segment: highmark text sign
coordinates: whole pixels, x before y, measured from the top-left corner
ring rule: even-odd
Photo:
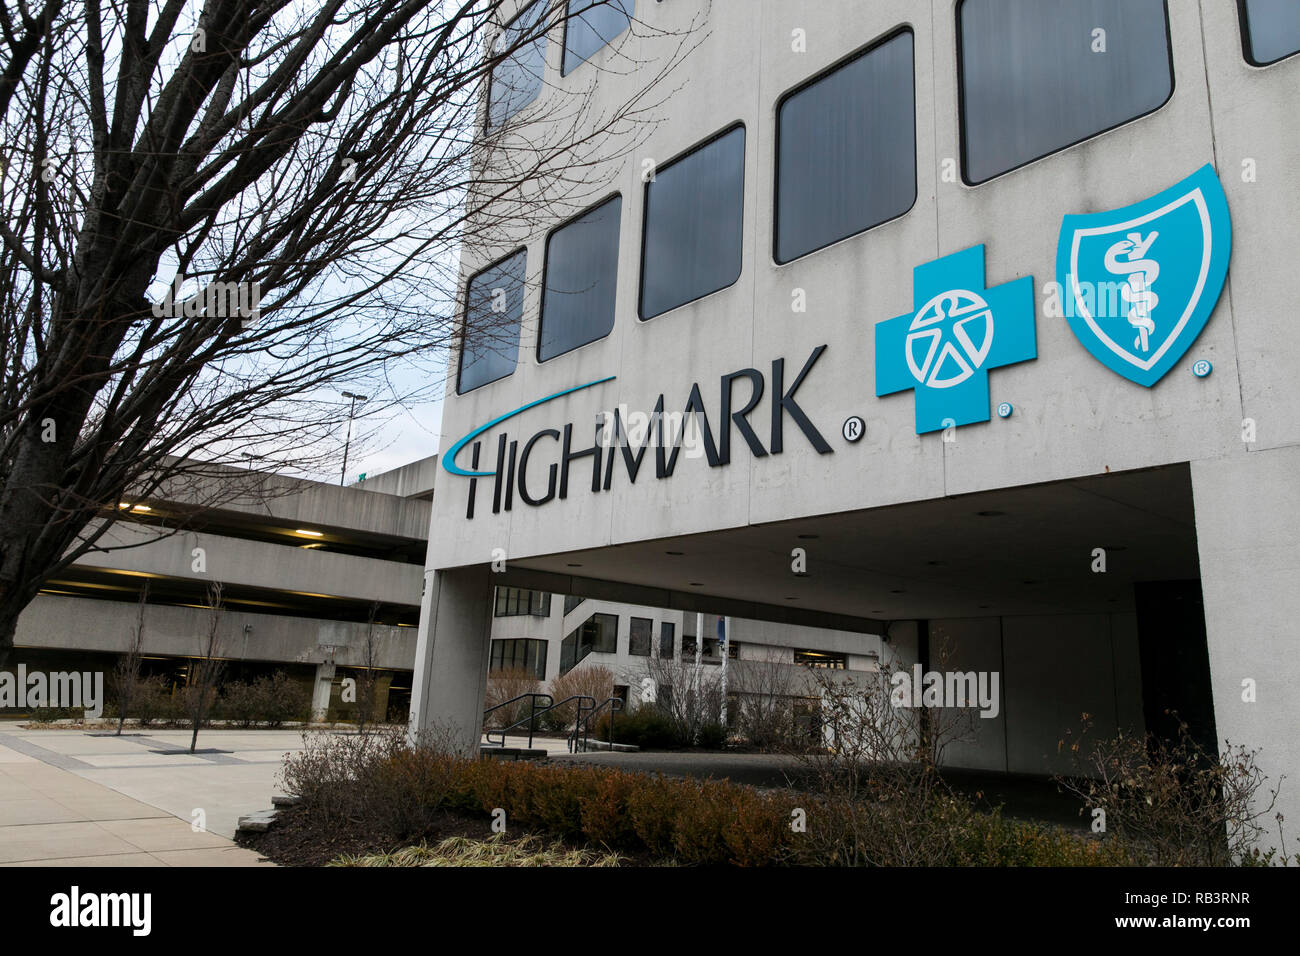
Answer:
[[[1048,317],[1065,317],[1082,344],[1104,365],[1140,386],[1151,387],[1184,356],[1210,318],[1225,282],[1231,246],[1231,225],[1224,190],[1208,164],[1178,184],[1137,204],[1105,212],[1064,216],[1057,249],[1056,307],[1044,308]],[[667,412],[662,392],[650,412],[627,412],[626,406],[598,413],[589,446],[572,422],[515,439],[501,426],[527,411],[614,380],[613,375],[545,396],[487,422],[457,441],[441,459],[446,472],[469,479],[467,518],[474,518],[480,479],[492,478],[492,513],[512,510],[517,499],[532,508],[569,495],[571,468],[579,463],[592,494],[610,490],[619,464],[634,485],[652,446],[654,479],[671,478],[680,457],[705,457],[710,468],[729,464],[734,431],[757,459],[784,452],[784,423],[788,416],[820,455],[833,450],[794,396],[828,346],[817,346],[787,388],[784,358],[773,361],[769,377],[751,367],[720,376],[718,416],[711,421],[700,384],[692,384],[683,412]],[[990,420],[989,371],[1037,358],[1036,313],[1032,275],[986,288],[984,245],[976,245],[914,267],[912,312],[878,322],[873,330],[876,397],[912,390],[917,435]],[[856,414],[845,421],[841,433],[850,445],[864,437],[866,423]],[[483,435],[498,428],[493,468],[481,470]],[[771,384],[770,422],[750,418]],[[1203,359],[1193,365],[1197,376],[1209,375],[1210,363]],[[545,490],[534,466],[537,460],[545,461]],[[738,381],[749,385],[742,402],[733,392]],[[1000,402],[999,417],[1011,416],[1012,403]],[[457,462],[467,453],[469,466]]]
[[[796,394],[827,346],[822,344],[813,350],[794,379],[787,385],[784,358],[773,361],[769,378],[754,367],[720,376],[719,412],[713,427],[699,383],[692,384],[683,412],[665,412],[665,396],[660,393],[650,414],[627,413],[624,406],[596,414],[590,446],[582,436],[575,441],[575,423],[537,431],[521,441],[503,428],[498,432],[493,470],[481,470],[482,436],[528,410],[614,380],[612,376],[567,389],[524,405],[475,429],[455,443],[441,459],[445,471],[470,479],[466,517],[471,520],[476,512],[479,479],[492,478],[492,513],[512,510],[516,499],[535,508],[557,498],[568,498],[572,466],[590,470],[590,481],[580,480],[593,493],[610,490],[619,460],[630,484],[635,484],[650,448],[654,447],[654,478],[671,478],[683,451],[686,457],[705,457],[710,468],[729,464],[734,428],[756,459],[784,452],[784,425],[788,416],[818,453],[831,454],[831,447],[796,400]],[[771,382],[772,397],[768,423],[752,422],[750,417]],[[545,491],[540,480],[529,478],[534,456],[546,456]],[[749,392],[740,405],[733,393],[737,382],[748,382]],[[456,462],[466,448],[470,459],[468,469]]]

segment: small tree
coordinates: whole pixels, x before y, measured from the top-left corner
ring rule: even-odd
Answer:
[[[792,742],[794,734],[793,702],[803,689],[804,675],[794,664],[771,660],[743,661],[736,669],[735,685],[737,693],[736,719],[739,732],[754,746],[764,750],[783,748]]]
[[[201,639],[200,656],[191,662],[187,687],[187,703],[191,720],[192,734],[190,753],[196,752],[198,732],[205,714],[212,704],[219,675],[224,665],[219,656],[221,649],[221,627],[224,615],[223,586],[219,581],[208,585],[207,599],[208,613],[206,632]]]
[[[361,668],[357,680],[357,698],[358,732],[364,733],[368,721],[374,717],[376,690],[376,670],[378,659],[376,632],[376,617],[380,606],[378,602],[372,602],[369,611],[365,636],[361,650]]]
[[[642,684],[642,693],[652,689],[655,706],[668,716],[674,726],[674,736],[684,744],[696,743],[710,726],[716,728],[721,700],[721,687],[719,667],[703,665],[697,669],[692,661],[652,657],[647,659],[645,672],[650,684]]]
[[[115,672],[115,680],[119,712],[119,719],[116,735],[122,735],[125,717],[140,679],[145,612],[150,583],[146,580],[141,590],[137,604],[136,616],[126,653],[119,658]]]

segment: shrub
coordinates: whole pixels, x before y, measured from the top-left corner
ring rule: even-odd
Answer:
[[[598,704],[613,696],[614,678],[613,672],[604,666],[583,663],[553,679],[550,683],[548,692],[556,703],[573,696],[589,696]],[[542,719],[544,728],[553,731],[560,731],[572,729],[576,716],[577,703],[570,703],[548,712]]]
[[[1006,819],[999,813],[979,810],[966,799],[936,788],[924,801],[890,783],[888,774],[822,793],[762,792],[729,782],[653,777],[600,768],[467,759],[434,742],[411,745],[396,731],[366,736],[311,735],[303,752],[288,757],[281,777],[286,791],[301,797],[303,811],[331,826],[369,825],[384,848],[428,838],[446,809],[483,817],[497,808],[505,810],[510,827],[546,832],[552,837],[694,865],[772,865],[1119,866],[1151,862],[1146,846],[1115,832],[1100,837],[1037,823]],[[791,827],[793,809],[803,809],[807,829],[796,834]]]
[[[540,683],[532,672],[524,668],[513,668],[490,672],[488,680],[484,704],[485,711],[525,694],[534,693],[540,691]],[[499,729],[508,727],[527,717],[529,713],[529,702],[525,700],[492,712],[485,720],[485,729]]]
[[[690,741],[682,739],[679,725],[667,714],[653,706],[642,706],[630,712],[619,712],[613,716],[614,742],[635,745],[643,749],[658,749],[673,748],[690,745]],[[592,734],[595,739],[606,741],[610,739],[610,713],[604,712],[593,723]]]
[[[1258,752],[1226,743],[1222,753],[1207,752],[1190,733],[1189,725],[1170,710],[1167,714],[1176,721],[1177,735],[1173,740],[1125,734],[1093,742],[1086,737],[1092,724],[1089,714],[1083,714],[1083,731],[1069,747],[1079,768],[1079,775],[1056,778],[1061,787],[1081,798],[1088,810],[1103,810],[1108,832],[1141,847],[1152,864],[1170,866],[1223,866],[1241,862],[1269,865],[1275,861],[1285,864],[1290,858],[1284,850],[1261,849],[1267,821],[1274,819],[1281,828],[1281,817],[1273,816],[1281,783],[1271,789],[1255,761]]]
[[[174,704],[168,679],[163,674],[136,678],[129,696],[127,717],[137,717],[140,727],[149,727],[157,722],[171,720],[179,711],[178,705]]]
[[[307,720],[310,709],[310,689],[280,669],[268,676],[261,676],[250,682],[232,681],[223,685],[216,716],[229,720],[244,728],[259,724],[265,724],[273,728],[281,726],[286,721]]]

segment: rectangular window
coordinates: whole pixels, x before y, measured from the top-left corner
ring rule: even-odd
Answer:
[[[736,125],[655,172],[652,180],[646,184],[639,318],[646,320],[734,284],[740,276],[742,264],[745,141],[745,127]]]
[[[582,603],[586,598],[574,595],[566,595],[564,603],[564,615],[568,614]]]
[[[651,656],[651,640],[653,623],[651,619],[632,617],[630,623],[629,654],[633,656]]]
[[[535,100],[541,91],[545,66],[546,30],[545,15],[549,0],[535,0],[508,24],[498,36],[496,49],[501,53],[510,52],[492,71],[489,89],[488,112],[488,131],[503,125],[520,110]]]
[[[497,639],[492,641],[490,671],[498,671],[522,669],[530,672],[539,680],[544,680],[545,676],[548,646],[546,641],[534,639]]]
[[[913,35],[905,29],[787,95],[778,106],[775,261],[783,264],[907,213],[917,195]]]
[[[1294,0],[1242,0],[1240,6],[1243,41],[1246,58],[1253,65],[1262,66],[1270,64],[1300,52],[1300,4]]]
[[[847,668],[847,655],[838,653],[795,649],[794,654],[794,663],[808,667],[819,669],[833,669],[842,670]]]
[[[601,614],[595,614],[588,622],[587,627],[593,652],[606,653],[612,654],[617,653],[617,637],[618,619],[617,615]]]
[[[568,0],[568,18],[566,22],[564,57],[562,74],[566,76],[628,28],[634,12],[634,0]]]
[[[621,209],[621,197],[617,195],[550,233],[547,241],[544,285],[538,345],[538,360],[545,361],[608,335],[614,323]]]
[[[500,617],[528,615],[540,617],[549,617],[551,596],[549,592],[507,587],[497,587],[495,597],[495,616]]]
[[[1172,94],[1173,78],[1165,1],[1159,0],[962,0],[958,14],[963,175],[968,184],[977,184],[1159,109]]]
[[[659,658],[664,659],[670,659],[674,656],[675,642],[675,625],[671,622],[661,622]]]
[[[516,364],[525,285],[526,251],[521,250],[476,274],[468,283],[457,393],[461,394],[512,374]]]

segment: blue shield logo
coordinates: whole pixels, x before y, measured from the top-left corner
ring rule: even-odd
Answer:
[[[1076,337],[1102,364],[1139,385],[1152,387],[1182,358],[1208,321],[1221,293],[1230,258],[1231,226],[1226,197],[1213,167],[1207,164],[1182,182],[1142,202],[1108,212],[1065,216],[1058,243],[1057,274],[1064,313]]]

